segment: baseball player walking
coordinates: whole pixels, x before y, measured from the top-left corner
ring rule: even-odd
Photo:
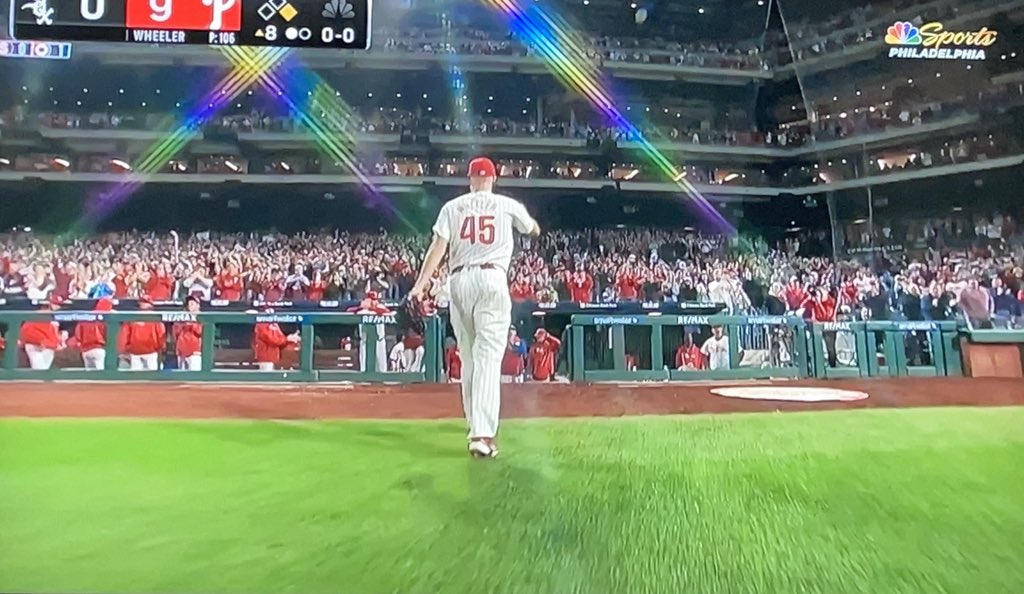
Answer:
[[[434,275],[447,251],[449,260],[451,301],[450,315],[463,363],[461,389],[465,414],[469,429],[469,452],[475,457],[495,457],[498,452],[494,439],[498,430],[500,406],[500,372],[512,315],[507,274],[513,251],[513,227],[521,233],[538,236],[540,227],[519,201],[492,192],[497,176],[492,160],[482,157],[471,160],[469,167],[470,192],[443,205],[433,229],[433,240],[426,254],[422,269],[411,293],[417,297],[424,297]]]

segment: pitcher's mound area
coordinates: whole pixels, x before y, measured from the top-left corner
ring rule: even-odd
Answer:
[[[757,400],[764,400],[798,402],[848,402],[868,399],[868,394],[866,392],[819,387],[775,386],[751,386],[747,387],[727,387],[710,389],[713,394],[724,397]]]

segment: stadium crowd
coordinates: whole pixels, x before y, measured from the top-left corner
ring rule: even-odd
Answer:
[[[992,85],[965,95],[941,99],[922,96],[911,99],[888,100],[875,105],[839,109],[832,106],[811,104],[814,120],[785,123],[772,130],[758,130],[755,126],[717,125],[709,121],[672,120],[669,109],[648,109],[653,117],[636,128],[610,128],[601,123],[585,119],[548,117],[540,121],[524,116],[517,118],[481,114],[455,118],[436,117],[422,108],[417,112],[396,108],[366,109],[346,120],[343,125],[348,133],[419,135],[465,135],[558,138],[584,140],[595,148],[606,142],[625,142],[637,140],[639,135],[683,143],[756,147],[761,146],[798,147],[814,141],[820,142],[879,132],[889,128],[917,127],[955,117],[980,113],[1024,95],[1024,86],[1017,85]],[[32,114],[18,108],[0,115],[0,127],[20,128],[37,126],[59,129],[148,129],[156,125],[154,118],[164,118],[153,111],[113,108],[103,111],[51,111]],[[293,117],[278,115],[255,108],[248,111],[220,115],[205,124],[209,131],[288,133],[297,131],[303,125]],[[330,118],[322,124],[328,129],[339,129]]]
[[[990,217],[933,219],[876,224],[872,232],[861,221],[840,229],[849,255],[831,259],[822,233],[790,237],[773,248],[763,241],[702,235],[691,231],[625,230],[550,231],[532,241],[524,239],[514,258],[509,275],[513,300],[541,302],[693,301],[724,304],[730,313],[796,313],[817,319],[834,319],[838,315],[864,319],[949,319],[962,310],[981,324],[996,318],[1018,319],[1024,299],[1024,231],[1009,214]],[[0,289],[5,297],[80,299],[106,297],[177,301],[193,295],[201,300],[254,301],[359,300],[372,293],[397,300],[410,291],[427,239],[382,233],[214,234],[207,232],[181,237],[143,233],[115,233],[90,239],[58,242],[26,233],[6,236],[0,248]],[[442,267],[431,291],[444,305],[447,273]]]
[[[659,42],[647,39],[600,36],[590,38],[586,52],[588,57],[596,62],[624,62],[753,70],[769,69],[770,65],[761,57],[756,43],[699,43]],[[531,44],[521,42],[513,33],[468,29],[456,29],[382,31],[380,36],[384,38],[379,51],[426,54],[494,55],[507,56],[532,56],[536,50]]]
[[[937,20],[948,20],[962,16],[962,7],[950,0],[896,0],[858,6],[836,12],[823,20],[818,14],[788,24],[784,37],[751,40],[683,43],[652,38],[593,36],[589,38],[588,57],[599,62],[624,62],[724,68],[744,70],[766,70],[770,68],[842,51],[853,46],[881,40],[885,28],[895,20],[906,20],[917,24]],[[381,52],[478,55],[533,56],[535,49],[507,31],[449,27],[430,29],[385,30],[376,34],[385,41],[379,46]],[[972,12],[1007,4],[1007,0],[977,0],[969,5]]]

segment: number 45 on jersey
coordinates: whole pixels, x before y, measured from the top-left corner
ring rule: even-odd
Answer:
[[[459,238],[473,244],[479,243],[485,245],[493,244],[495,239],[495,217],[492,215],[472,215],[464,218],[461,224]]]

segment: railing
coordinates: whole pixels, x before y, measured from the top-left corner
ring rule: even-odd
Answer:
[[[791,378],[808,377],[807,336],[805,321],[794,317],[764,316],[760,317],[684,315],[670,316],[574,315],[567,331],[569,338],[569,376],[574,381],[665,381],[721,379]],[[635,361],[635,369],[627,369],[627,363]]]
[[[0,334],[7,344],[0,359],[0,380],[151,380],[260,382],[316,382],[329,381],[409,383],[444,381],[442,358],[445,323],[442,316],[427,317],[421,362],[414,370],[388,371],[385,359],[399,340],[394,316],[328,312],[283,312],[269,313],[153,311],[137,312],[0,311]],[[953,322],[841,322],[812,324],[791,316],[741,316],[612,312],[567,315],[561,355],[568,376],[573,382],[616,382],[809,378],[963,376],[967,356],[960,348],[991,344],[1011,345],[1009,359],[1022,350],[1024,331],[984,330],[970,332]],[[169,329],[176,323],[195,322],[202,326],[200,370],[177,370],[172,341],[166,341],[159,353],[165,363],[154,370],[127,370],[118,339],[124,323],[161,322]],[[75,349],[57,350],[58,364],[48,369],[32,369],[20,340],[23,323],[34,321],[56,322],[64,332],[72,333],[76,323],[101,323],[105,329],[104,369],[85,369]],[[274,370],[260,370],[253,364],[250,342],[256,324],[279,324],[285,332],[298,334],[299,343]],[[343,336],[348,348],[340,347],[339,336]]]
[[[381,332],[394,335],[395,315],[364,315],[356,313],[262,313],[114,312],[16,312],[0,312],[0,335],[4,335],[6,344],[0,367],[0,379],[89,380],[258,381],[287,381],[416,382],[438,382],[441,365],[442,323],[435,315],[426,319],[422,364],[417,371],[387,372],[387,361],[380,361],[381,353],[386,359],[388,351]],[[19,345],[22,323],[31,321],[53,321],[68,329],[76,323],[99,322],[105,326],[104,370],[89,370],[76,366],[47,369],[30,369],[18,365],[23,349]],[[195,322],[202,325],[201,371],[174,370],[174,355],[168,355],[166,345],[158,354],[165,361],[160,370],[128,371],[124,369],[122,354],[118,352],[119,334],[124,323],[160,321],[168,327],[174,323]],[[250,364],[247,338],[256,324],[279,324],[298,333],[297,358],[292,365],[270,371],[240,369]],[[330,334],[327,327],[336,327],[334,334],[354,334],[351,349],[319,349],[326,354],[319,365],[315,364],[315,344]],[[234,352],[242,352],[240,360],[216,362],[218,334],[231,334],[229,326],[234,326]],[[342,370],[338,363],[338,354],[343,354],[353,370]]]
[[[944,376],[963,375],[959,352],[957,323],[952,321],[934,322],[907,321],[903,322],[837,322],[811,325],[812,372],[815,377],[824,378],[927,376]]]
[[[569,377],[575,381],[725,380],[814,377],[825,378],[925,376],[954,376],[963,374],[959,342],[960,333],[955,322],[844,322],[813,324],[792,317],[575,315],[569,328]],[[679,348],[700,362],[694,365],[671,356]],[[634,362],[635,369],[627,369],[627,362]]]

